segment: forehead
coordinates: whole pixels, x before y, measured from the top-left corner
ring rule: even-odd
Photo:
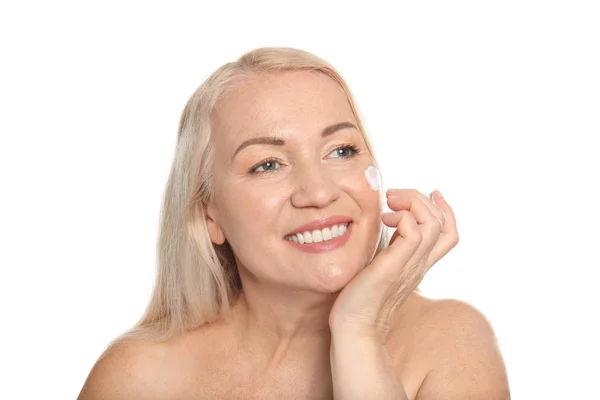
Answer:
[[[325,126],[342,121],[356,122],[346,96],[341,87],[331,78],[322,73],[309,71],[286,71],[256,76],[245,77],[233,87],[231,91],[219,101],[214,110],[211,121],[214,135],[213,140],[222,147],[231,147],[244,140],[256,136],[274,135],[281,133],[282,137],[299,134],[306,135],[312,134],[317,135]]]

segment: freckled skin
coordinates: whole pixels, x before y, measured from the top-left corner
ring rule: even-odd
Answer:
[[[218,104],[213,117],[215,156],[215,200],[208,210],[216,222],[210,226],[217,235],[224,235],[234,249],[240,272],[261,282],[323,293],[333,293],[342,289],[370,260],[376,248],[381,226],[381,210],[379,196],[364,179],[364,171],[373,161],[360,132],[354,129],[343,129],[323,139],[319,133],[328,125],[346,121],[358,125],[344,94],[335,82],[323,74],[296,71],[262,77],[243,82]],[[340,214],[354,218],[353,234],[344,248],[316,255],[299,252],[283,240],[284,235],[298,226],[319,218]],[[232,152],[245,140],[260,136],[278,136],[287,142],[285,146],[254,145],[244,149],[231,161]],[[355,145],[361,151],[357,155],[344,159],[336,155],[335,148],[348,143]],[[277,159],[266,173],[264,164],[260,169],[262,174],[250,175],[247,170],[270,157]]]

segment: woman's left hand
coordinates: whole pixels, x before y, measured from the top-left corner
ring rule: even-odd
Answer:
[[[389,318],[393,310],[400,306],[416,288],[431,267],[458,243],[458,236],[455,218],[451,208],[437,191],[432,193],[432,200],[416,190],[402,189],[404,190],[388,190],[387,198],[388,207],[395,212],[383,215],[382,220],[385,225],[397,228],[390,241],[389,247],[383,250],[341,291],[330,313],[329,323],[333,333],[340,332],[373,335],[384,342],[387,335]]]

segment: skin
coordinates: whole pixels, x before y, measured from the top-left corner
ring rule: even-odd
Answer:
[[[436,193],[428,197],[414,190],[388,191],[387,204],[394,213],[382,217],[379,196],[369,185],[363,171],[374,162],[358,129],[346,128],[324,138],[319,133],[327,126],[346,121],[358,126],[342,90],[327,76],[300,70],[257,77],[243,81],[217,105],[212,122],[215,151],[215,200],[206,206],[207,225],[212,242],[220,244],[228,240],[234,250],[244,288],[228,316],[161,344],[139,341],[126,343],[114,350],[93,367],[79,399],[122,398],[288,398],[509,399],[505,367],[490,324],[478,310],[458,300],[429,300],[414,291],[428,270],[459,242],[454,216],[448,203]],[[320,254],[303,253],[282,238],[298,226],[315,219],[340,214],[353,218],[352,233],[344,247]],[[235,149],[248,138],[277,135],[288,143],[284,146],[254,145],[244,148],[232,159]],[[382,223],[396,228],[389,247],[374,258]],[[357,153],[341,146],[356,145]],[[277,159],[270,164],[264,164],[267,158]],[[251,175],[250,169],[266,172]]]

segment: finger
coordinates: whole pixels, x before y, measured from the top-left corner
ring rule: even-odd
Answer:
[[[377,255],[377,267],[386,277],[387,282],[397,280],[399,271],[413,256],[420,246],[423,236],[413,213],[408,210],[402,210],[383,216],[384,222],[397,228],[392,237],[388,246]]]
[[[388,214],[383,214],[382,219],[385,225],[395,228],[397,228],[390,239],[389,244],[390,245],[399,237],[406,237],[410,232],[413,228],[412,226],[404,226],[403,230],[404,236],[402,236],[400,230],[399,225],[401,221],[407,218],[411,218],[414,222],[414,227],[418,230],[418,225],[412,213],[408,210],[402,210]],[[404,222],[409,224],[409,221]]]
[[[432,198],[437,208],[438,208],[444,213],[445,217],[445,221],[444,226],[443,233],[450,233],[457,232],[456,218],[452,209],[438,190],[432,192]]]
[[[412,214],[414,219],[421,234],[422,250],[419,250],[419,256],[423,256],[424,253],[428,253],[433,247],[441,232],[441,226],[439,221],[431,212],[427,205],[414,195],[411,199],[406,197],[395,199],[389,199],[390,209],[398,208],[398,211],[388,214],[382,215],[382,220],[384,224],[391,227],[395,227],[404,216],[406,212]],[[397,233],[402,236],[402,231]],[[390,245],[393,243],[390,240]]]
[[[416,195],[429,209],[432,213],[438,220],[441,226],[443,226],[445,222],[445,215],[443,211],[436,205],[431,196],[434,192],[430,193],[429,198],[422,193],[417,190],[411,189],[414,195]]]
[[[441,233],[428,258],[429,265],[433,265],[449,252],[453,248],[458,244],[459,240],[455,216],[451,208],[438,191],[437,190],[433,197],[437,205],[446,215],[446,223],[445,223]]]
[[[434,196],[437,191],[438,190],[431,192],[429,195],[429,200],[427,204],[431,206],[433,209],[432,211],[440,221],[441,225],[444,226],[446,218],[445,214],[437,205],[434,200]]]
[[[398,211],[401,210],[406,209],[412,212],[415,216],[417,223],[423,227],[422,230],[423,236],[434,239],[435,241],[441,232],[443,226],[438,218],[431,212],[432,208],[428,206],[426,202],[431,202],[425,196],[421,195],[426,200],[424,201],[414,192],[406,192],[400,197],[392,196],[388,198],[388,205],[390,209]]]
[[[400,197],[405,197],[416,196],[425,203],[434,216],[440,221],[441,226],[443,226],[445,222],[445,215],[443,211],[433,202],[432,198],[426,196],[420,192],[416,190],[412,189],[391,189],[387,191],[387,198]]]
[[[422,238],[418,248],[415,251],[412,258],[416,260],[424,260],[428,269],[451,249],[449,238],[444,238],[442,245],[438,244],[443,227],[442,223],[432,212],[433,208],[440,210],[437,206],[432,204],[430,199],[418,192],[413,190],[403,190],[400,198],[392,195],[388,199],[388,204],[391,209],[398,209],[402,211],[410,211],[414,216],[421,233]],[[400,216],[394,213],[383,216],[382,219],[385,225],[392,226],[398,222]],[[392,246],[393,242],[391,239],[389,245]],[[427,206],[429,202],[432,206]],[[392,238],[396,241],[396,236]],[[398,194],[397,193],[387,193],[389,194]]]

